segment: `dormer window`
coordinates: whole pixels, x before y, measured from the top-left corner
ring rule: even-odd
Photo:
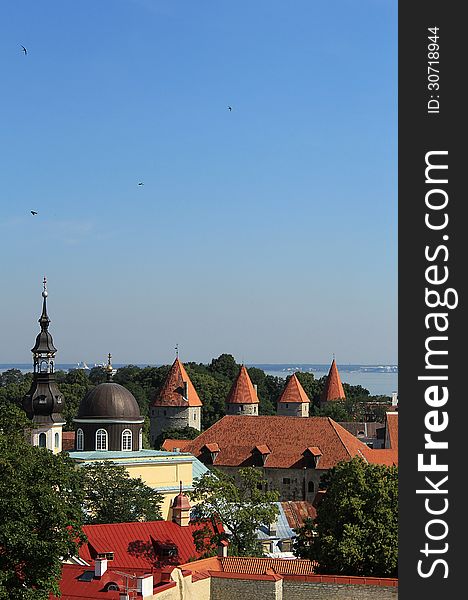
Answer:
[[[270,454],[271,454],[271,450],[269,449],[268,445],[264,444],[265,445],[258,445],[253,448],[251,452],[253,458],[256,465],[261,466],[265,465]]]
[[[322,452],[319,447],[309,447],[301,454],[306,460],[309,466],[316,469],[322,456]]]
[[[214,463],[219,453],[220,449],[218,444],[216,443],[208,443],[203,446],[201,450],[202,452],[211,464],[215,464]]]

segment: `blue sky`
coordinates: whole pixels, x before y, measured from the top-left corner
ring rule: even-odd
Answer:
[[[270,0],[50,0],[46,1],[4,2],[0,9],[0,51],[2,71],[0,169],[0,239],[3,289],[0,305],[4,321],[0,362],[28,362],[40,312],[42,275],[48,276],[51,329],[58,349],[57,362],[102,361],[110,350],[116,362],[171,362],[178,342],[182,360],[207,361],[225,351],[246,362],[329,362],[334,352],[339,363],[397,362],[397,3],[390,0],[333,0],[329,2]]]

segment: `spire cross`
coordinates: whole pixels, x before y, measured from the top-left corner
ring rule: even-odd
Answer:
[[[47,281],[46,276],[44,276],[43,281],[43,295],[46,294],[47,294]]]
[[[177,343],[175,347],[176,354],[176,358],[180,357],[179,356],[179,346]]]

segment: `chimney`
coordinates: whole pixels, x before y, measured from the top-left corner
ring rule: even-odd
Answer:
[[[398,405],[398,393],[396,392],[392,392],[392,407],[394,407]]]
[[[126,592],[121,592],[119,595],[119,600],[130,600],[130,597],[128,593]]]
[[[100,578],[107,570],[107,559],[96,559],[95,562],[95,575],[94,573],[95,578]]]
[[[145,575],[137,577],[137,592],[140,597],[141,595],[143,599],[148,598],[153,598],[153,575]]]

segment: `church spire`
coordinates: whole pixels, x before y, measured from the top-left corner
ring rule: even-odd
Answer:
[[[43,372],[53,372],[53,360],[57,350],[54,346],[52,336],[48,330],[50,322],[47,312],[47,299],[48,295],[47,288],[47,281],[45,276],[43,282],[43,289],[42,294],[43,300],[42,313],[38,321],[41,327],[41,332],[37,335],[35,344],[31,351],[32,351],[34,359],[34,372],[40,371]]]
[[[42,311],[39,321],[41,330],[32,349],[34,368],[33,379],[30,388],[23,401],[23,407],[29,419],[33,421],[34,426],[31,432],[31,440],[33,444],[49,448],[52,452],[60,452],[62,447],[61,436],[62,427],[65,423],[62,414],[64,407],[64,400],[55,380],[54,369],[55,355],[57,351],[53,343],[52,337],[48,329],[50,322],[47,312],[47,299],[48,295],[46,278],[44,276],[42,296]]]

